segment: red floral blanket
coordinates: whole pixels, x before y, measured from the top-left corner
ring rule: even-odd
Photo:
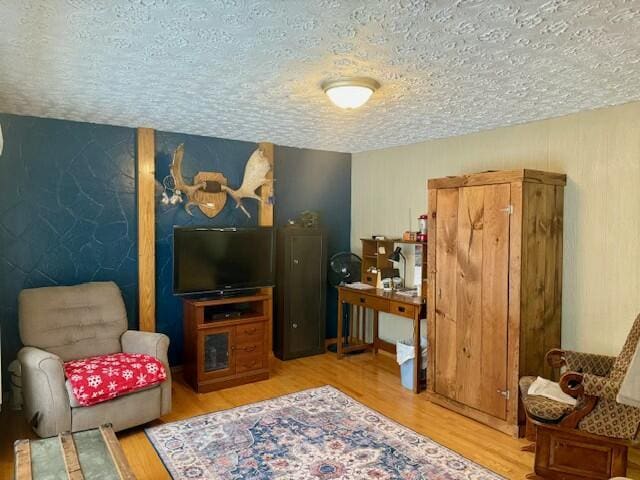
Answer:
[[[164,366],[158,359],[150,355],[129,353],[118,353],[109,355],[97,356],[64,363],[65,375],[70,382],[74,394],[79,404],[83,406],[89,406],[112,399],[118,396],[159,384],[167,378]]]

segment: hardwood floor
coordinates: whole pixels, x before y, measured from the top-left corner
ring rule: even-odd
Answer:
[[[167,422],[271,398],[307,388],[330,384],[363,403],[400,423],[417,431],[508,478],[521,479],[532,470],[533,454],[519,451],[526,441],[513,438],[427,401],[424,393],[416,395],[400,386],[399,369],[393,358],[382,354],[375,357],[368,353],[349,357],[339,361],[331,353],[285,362],[272,358],[272,377],[266,381],[205,394],[196,394],[178,378],[173,379],[173,412],[155,423]],[[170,478],[141,427],[117,434],[137,478],[158,480]],[[17,438],[33,437],[21,416],[6,409],[0,414],[0,480],[12,478],[13,460],[12,444]],[[629,477],[640,479],[639,456],[636,450],[630,454]]]

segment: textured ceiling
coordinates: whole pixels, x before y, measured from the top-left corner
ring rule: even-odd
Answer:
[[[150,126],[158,129],[254,141],[266,140],[285,145],[352,152],[415,142],[565,114],[571,112],[640,99],[640,0],[532,0],[515,2],[471,0],[430,1],[406,0],[214,0],[210,1],[186,0],[0,0],[0,111],[129,126]],[[325,79],[348,75],[371,76],[383,85],[366,106],[356,111],[343,111],[330,104],[318,85]]]

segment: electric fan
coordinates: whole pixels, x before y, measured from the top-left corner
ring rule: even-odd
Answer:
[[[330,268],[328,278],[330,285],[334,287],[360,281],[361,275],[361,263],[362,261],[360,257],[350,252],[340,252],[335,254],[330,258],[329,263]]]

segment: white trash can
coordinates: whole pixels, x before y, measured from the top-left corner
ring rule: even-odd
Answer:
[[[13,410],[21,410],[23,405],[22,385],[21,378],[21,365],[18,360],[15,360],[10,363],[8,369],[11,388],[11,406]]]
[[[397,342],[396,347],[397,362],[400,366],[401,372],[401,382],[403,386],[408,389],[413,390],[414,384],[413,386],[414,379],[413,372],[414,368],[415,350],[413,344],[413,340],[410,339]],[[427,340],[425,337],[421,337],[420,343],[421,349],[421,367],[420,378],[424,379],[426,374],[427,360]]]

